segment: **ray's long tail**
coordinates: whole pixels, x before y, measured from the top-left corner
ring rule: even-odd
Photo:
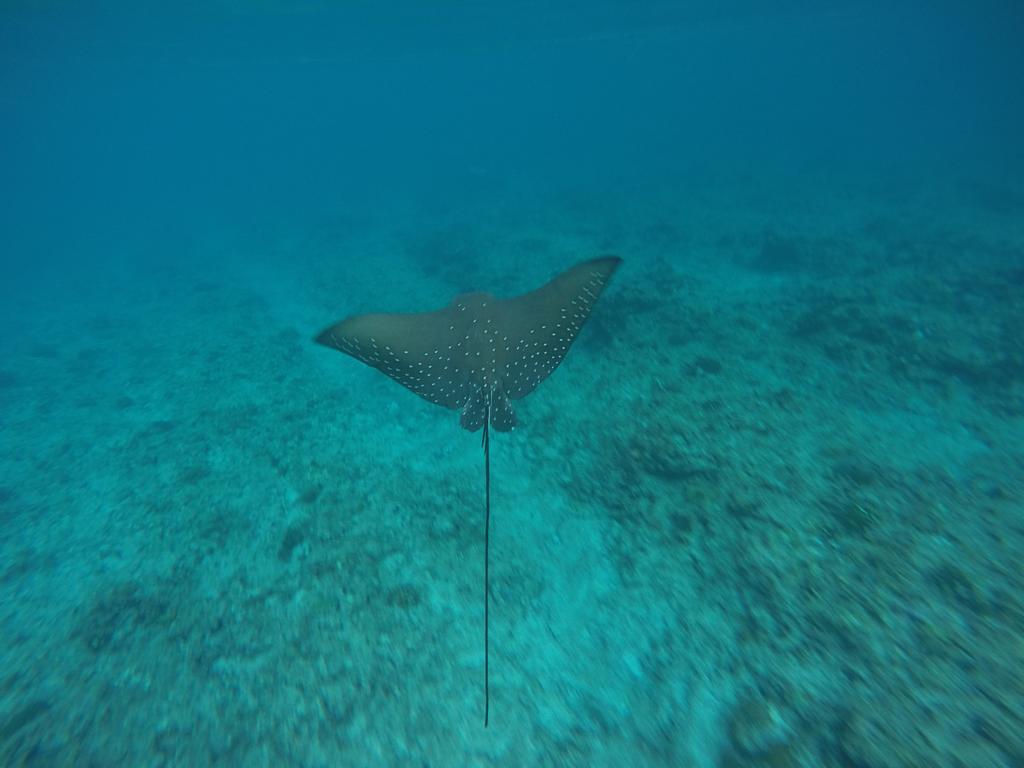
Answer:
[[[484,676],[484,696],[485,702],[484,725],[487,729],[489,718],[489,531],[490,509],[490,477],[489,442],[490,404],[485,409],[482,441],[485,469],[485,542],[484,565],[484,649],[485,653]]]

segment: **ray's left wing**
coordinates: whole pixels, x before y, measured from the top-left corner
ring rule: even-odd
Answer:
[[[341,351],[380,371],[429,402],[451,409],[462,407],[470,392],[469,382],[460,358],[453,353],[456,343],[466,335],[467,316],[452,306],[435,312],[356,315],[331,326],[315,337],[316,342]]]

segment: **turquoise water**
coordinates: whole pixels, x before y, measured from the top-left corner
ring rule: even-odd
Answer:
[[[1024,185],[1023,12],[1012,2],[854,3],[358,3],[124,4],[5,3],[0,18],[0,761],[2,766],[834,766],[1022,766],[1024,761]],[[434,311],[468,290],[515,297],[602,253],[624,258],[564,362],[535,392],[515,403],[519,427],[490,435],[490,725],[484,729],[484,468],[479,433],[359,361],[312,343],[321,329],[353,313]]]

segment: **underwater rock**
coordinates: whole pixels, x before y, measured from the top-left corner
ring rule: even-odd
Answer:
[[[683,438],[664,430],[656,430],[635,435],[629,448],[630,458],[644,473],[664,480],[677,481],[700,478],[717,481],[717,469],[708,462],[707,457],[696,455],[687,450],[682,442]]]
[[[135,582],[124,582],[97,593],[93,603],[79,622],[74,633],[88,649],[97,654],[118,647],[129,640],[138,630],[164,624],[172,617],[173,611],[169,601],[165,596],[146,594]]]
[[[298,498],[299,503],[306,506],[314,504],[321,495],[323,488],[321,485],[311,485],[302,492]]]
[[[778,705],[755,694],[747,694],[741,698],[733,710],[728,724],[729,746],[726,757],[722,762],[722,766],[787,766],[795,764],[790,747],[792,730],[786,722]]]
[[[948,562],[936,566],[926,573],[927,582],[946,600],[969,612],[979,614],[984,613],[986,609],[986,601],[982,592],[968,575],[954,563]]]
[[[719,375],[723,370],[723,366],[721,362],[714,358],[706,356],[701,356],[696,359],[689,370],[693,374],[698,372],[713,375]]]
[[[278,559],[282,562],[288,562],[291,558],[295,549],[301,545],[306,539],[305,526],[301,524],[296,524],[289,527],[286,531],[280,545],[277,555]]]
[[[182,486],[197,486],[212,475],[210,469],[201,465],[192,465],[182,469],[178,476],[178,483]]]
[[[419,589],[413,585],[409,584],[403,584],[388,590],[385,599],[388,605],[394,607],[408,610],[419,605],[422,599]]]
[[[806,260],[803,248],[798,241],[793,238],[781,236],[773,232],[767,232],[764,237],[759,250],[748,266],[755,271],[770,274],[788,273],[797,271],[803,268]]]
[[[41,700],[35,700],[26,704],[12,714],[0,727],[0,744],[5,743],[19,731],[48,711],[51,706],[48,702]]]

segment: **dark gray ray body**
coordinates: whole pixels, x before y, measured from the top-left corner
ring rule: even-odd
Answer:
[[[322,331],[315,341],[340,350],[377,369],[430,402],[452,409],[461,408],[461,425],[471,431],[483,428],[482,444],[485,461],[484,590],[484,727],[489,723],[489,583],[490,455],[489,428],[504,432],[515,427],[516,419],[511,400],[527,396],[561,363],[621,259],[608,256],[577,264],[535,291],[505,301],[482,292],[457,296],[448,307],[434,312],[399,314],[370,314],[351,317]]]
[[[621,261],[618,257],[605,257],[577,264],[535,291],[504,301],[484,292],[458,295],[447,308],[433,312],[398,314],[373,314],[354,316],[329,327],[315,338],[320,343],[340,350],[377,369],[430,402],[452,409],[462,409],[461,425],[472,432],[480,428],[489,412],[491,426],[502,432],[514,427],[517,419],[510,401],[527,396],[559,365],[584,324],[600,294]]]

